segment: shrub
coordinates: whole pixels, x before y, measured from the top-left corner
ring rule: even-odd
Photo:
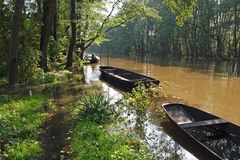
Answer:
[[[81,102],[82,102],[83,107],[83,111],[82,115],[88,119],[93,122],[98,123],[100,124],[105,123],[111,120],[113,116],[114,113],[113,108],[105,98],[103,95],[99,94],[95,94],[95,95],[82,98]]]
[[[20,55],[20,68],[19,66],[20,72],[20,79],[22,83],[33,84],[35,84],[43,81],[44,75],[44,74],[43,70],[38,67],[38,63],[40,56],[40,51],[33,49],[29,47],[25,47]]]
[[[143,84],[140,84],[131,91],[133,92],[126,93],[125,92],[124,97],[121,102],[124,105],[136,110],[138,115],[145,115],[147,111],[148,107],[149,107],[153,104],[154,98],[159,97],[161,93],[161,87],[151,84],[150,86],[147,86]]]

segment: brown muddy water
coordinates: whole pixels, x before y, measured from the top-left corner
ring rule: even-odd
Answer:
[[[240,126],[240,111],[239,107],[240,103],[240,77],[235,76],[233,75],[238,75],[237,70],[240,74],[240,63],[237,69],[235,65],[236,73],[228,72],[228,70],[220,69],[218,71],[214,71],[214,67],[216,67],[216,64],[212,64],[211,63],[209,67],[205,67],[207,62],[198,63],[194,62],[188,62],[188,66],[184,67],[176,66],[175,62],[167,64],[164,60],[159,60],[159,64],[150,64],[155,62],[155,59],[145,60],[145,62],[141,62],[141,60],[135,59],[128,59],[128,60],[121,58],[109,58],[109,65],[119,67],[140,73],[153,77],[160,80],[164,87],[163,92],[167,98],[164,100],[167,102],[172,102],[179,101],[211,113],[223,118]],[[103,58],[102,62],[103,66],[107,64],[107,58]],[[229,66],[220,66],[223,68]],[[175,61],[179,61],[177,58]],[[160,62],[164,62],[163,64]]]
[[[238,77],[240,70],[239,65],[235,64],[229,66],[225,64],[222,67],[215,63],[202,62],[198,63],[191,61],[187,63],[179,63],[178,58],[172,61],[166,60],[147,59],[129,58],[110,58],[103,57],[101,64],[85,66],[84,72],[86,83],[92,83],[98,81],[100,73],[98,69],[99,65],[109,65],[123,68],[150,76],[160,80],[163,86],[163,90],[162,103],[169,102],[177,102],[184,103],[214,114],[238,125],[240,125],[240,109],[239,111],[240,98],[238,98],[240,90],[240,78]],[[169,121],[161,121],[159,113],[149,112],[146,121],[140,125],[133,121],[137,118],[133,114],[129,116],[133,123],[129,124],[142,129],[137,129],[137,130],[143,143],[147,144],[148,148],[160,159],[183,160],[194,160],[198,159],[202,160],[213,159],[203,151],[195,144],[182,135],[180,131]],[[122,94],[102,81],[102,89],[107,97],[111,99],[112,103],[122,98]]]

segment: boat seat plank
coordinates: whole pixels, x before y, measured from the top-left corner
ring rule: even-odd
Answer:
[[[190,128],[204,126],[219,124],[227,123],[228,122],[222,119],[211,119],[213,120],[208,120],[200,121],[196,122],[188,123],[179,124],[181,128]]]
[[[114,74],[113,75],[114,77],[127,81],[143,81],[148,79],[146,78],[138,78],[128,79],[124,77],[123,78],[121,74],[118,75]]]
[[[112,73],[108,73],[111,75],[116,76],[127,75],[131,75],[131,73],[118,73],[120,74]]]
[[[132,75],[132,73],[121,73],[116,75],[121,75],[119,76],[124,75]]]

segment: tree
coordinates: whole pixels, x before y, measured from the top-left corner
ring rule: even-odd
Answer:
[[[67,59],[66,68],[70,68],[72,65],[72,61],[73,53],[75,48],[76,42],[76,2],[75,0],[71,0],[71,13],[70,17],[71,21],[71,31],[70,46],[69,44]]]
[[[78,8],[77,31],[77,41],[76,48],[79,53],[80,58],[83,59],[84,52],[88,47],[94,43],[99,44],[107,40],[104,38],[108,32],[113,29],[121,26],[138,18],[143,19],[147,17],[160,18],[156,11],[152,8],[147,7],[142,3],[137,2],[133,1],[129,1],[123,2],[118,0],[111,2],[89,1],[85,1],[79,4]],[[105,7],[106,5],[110,6],[111,10],[106,10]],[[119,9],[118,14],[114,15],[116,9]]]
[[[41,34],[40,48],[41,54],[40,60],[39,64],[42,69],[46,72],[49,70],[47,64],[48,52],[48,48],[49,38],[51,34],[54,20],[54,18],[56,10],[56,0],[44,0],[43,5],[43,24]]]
[[[111,42],[107,42],[104,46],[108,46],[110,52],[115,51],[116,43],[120,49],[126,47],[126,43],[124,40],[124,36],[128,33],[131,43],[128,43],[128,51],[126,54],[130,53],[143,54],[154,54],[172,56],[183,56],[189,58],[200,58],[211,59],[215,58],[220,59],[240,59],[240,46],[239,42],[240,36],[239,27],[240,1],[234,0],[223,0],[219,1],[213,0],[191,0],[187,1],[179,0],[148,0],[146,4],[147,6],[154,7],[158,11],[162,18],[162,21],[156,20],[149,18],[143,21],[135,21],[132,23],[128,23],[126,27],[114,31],[115,35],[108,35]],[[186,3],[186,5],[180,5]]]
[[[24,2],[24,0],[15,0],[14,5],[14,11],[13,15],[12,22],[11,36],[9,44],[9,83],[12,87],[13,86],[18,82],[18,53],[19,35],[21,30],[22,18],[22,13]]]

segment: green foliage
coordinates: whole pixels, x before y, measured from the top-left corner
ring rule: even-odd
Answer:
[[[113,2],[105,1],[94,1],[96,2],[89,1],[85,1],[78,4],[78,14],[80,18],[77,21],[78,30],[77,30],[79,37],[77,37],[77,43],[85,47],[80,47],[82,52],[92,44],[96,44],[98,45],[109,40],[105,37],[106,33],[115,28],[123,26],[127,23],[139,19],[143,20],[148,17],[154,19],[160,19],[160,17],[155,9],[150,7],[145,6],[143,3],[139,3],[134,1],[111,1]],[[105,6],[109,6],[107,10]],[[115,12],[118,10],[118,13]]]
[[[133,92],[126,93],[125,92],[124,97],[121,103],[124,105],[137,110],[137,114],[141,116],[146,114],[147,110],[151,107],[156,107],[154,106],[150,106],[153,104],[154,98],[156,98],[160,96],[161,92],[161,87],[154,85],[147,86],[142,83],[140,83],[131,91]]]
[[[79,56],[75,56],[74,60],[75,58],[75,61],[73,63],[73,68],[72,66],[73,69],[78,71],[82,71],[85,64],[89,64],[91,62],[87,61],[81,60]]]
[[[47,96],[24,96],[15,98],[7,95],[2,95],[0,99],[0,130],[1,144],[0,149],[5,153],[0,155],[0,159],[9,158],[8,156],[20,155],[18,156],[22,157],[27,156],[31,153],[27,152],[33,150],[33,152],[30,156],[38,153],[39,151],[37,144],[35,144],[34,139],[36,139],[38,134],[38,129],[42,123],[43,119],[42,113],[42,106],[47,100]]]
[[[60,70],[62,71],[58,71],[48,72],[44,74],[44,83],[48,83],[61,82],[65,82],[69,81],[69,80],[73,75],[73,73],[67,70]]]
[[[8,148],[7,153],[5,153],[5,157],[8,157],[10,159],[23,159],[21,160],[28,159],[37,159],[42,153],[42,151],[38,142],[37,141],[29,140],[24,140],[23,142],[17,143]]]
[[[176,13],[176,21],[178,25],[182,27],[184,24],[184,22],[193,16],[193,12],[196,6],[196,0],[164,0],[165,4],[175,13]]]
[[[36,19],[31,20],[31,19],[26,18],[23,25],[22,40],[20,44],[19,45],[19,65],[19,76],[21,83],[28,84],[33,84],[38,83],[43,81],[43,77],[44,73],[43,70],[38,67],[38,61],[39,63],[41,52],[40,54],[39,48],[40,30],[40,26],[41,26]]]
[[[74,137],[73,135],[72,145],[74,153],[76,159],[89,159],[93,160],[114,159],[122,160],[143,159],[149,160],[153,158],[148,151],[146,147],[143,146],[140,142],[124,133],[120,132],[117,134],[113,134],[109,133],[104,130],[103,126],[99,126],[94,123],[85,120],[81,120],[78,124],[74,131]]]
[[[43,70],[38,67],[38,63],[40,56],[40,51],[32,49],[33,48],[25,47],[22,51],[19,56],[20,56],[20,79],[22,83],[30,84],[34,84],[37,83],[42,82],[44,77],[44,73]]]
[[[89,121],[100,124],[103,124],[110,121],[112,118],[114,114],[112,106],[109,103],[105,98],[105,97],[100,94],[95,94],[95,95],[82,98],[81,103],[82,101],[83,110],[82,115],[88,119]]]

